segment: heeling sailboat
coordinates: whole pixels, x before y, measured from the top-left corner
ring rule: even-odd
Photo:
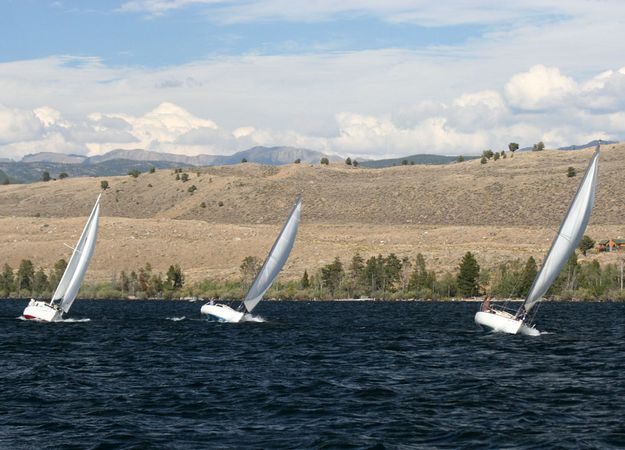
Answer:
[[[520,333],[530,335],[536,335],[540,334],[528,321],[529,314],[556,279],[572,253],[579,244],[588,223],[594,203],[598,173],[598,161],[600,153],[598,145],[570,206],[546,256],[542,266],[533,283],[525,300],[519,309],[513,314],[495,306],[489,306],[476,313],[475,322],[498,332],[514,334]]]
[[[25,319],[49,322],[61,320],[63,315],[68,312],[75,300],[90,262],[96,244],[100,207],[98,196],[88,220],[74,249],[66,268],[50,302],[39,301],[32,298],[22,314]]]
[[[269,288],[287,260],[294,244],[300,221],[301,213],[301,197],[298,197],[294,206],[278,237],[272,247],[263,265],[247,293],[242,303],[237,310],[226,305],[209,303],[202,306],[201,313],[208,316],[210,319],[222,322],[240,322],[244,317],[246,313],[251,313],[252,311],[261,300],[264,294]]]

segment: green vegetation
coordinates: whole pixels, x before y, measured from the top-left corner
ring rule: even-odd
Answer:
[[[567,177],[575,177],[576,175],[576,171],[574,167],[568,167],[567,172]]]
[[[578,247],[584,256],[586,256],[588,250],[592,249],[595,245],[595,241],[587,235],[584,235],[582,238]]]
[[[371,256],[366,260],[357,252],[346,266],[337,256],[331,263],[320,267],[313,273],[306,269],[300,279],[288,281],[277,280],[267,294],[269,298],[308,299],[358,298],[395,299],[415,298],[422,299],[443,299],[457,297],[471,297],[488,293],[498,298],[522,298],[526,296],[539,269],[533,257],[524,262],[518,260],[506,261],[491,269],[481,268],[475,256],[469,252],[462,259],[456,273],[437,273],[427,268],[427,262],[423,255],[417,254],[415,258],[398,258],[395,254]],[[184,272],[178,264],[170,265],[165,275],[155,272],[149,263],[131,272],[114,273],[108,282],[85,283],[80,293],[81,298],[155,298],[168,299],[192,296],[226,299],[242,299],[260,268],[260,259],[249,255],[241,262],[239,280],[226,280],[206,279],[190,285],[186,283]],[[547,298],[593,300],[600,299],[625,300],[625,291],[620,289],[622,274],[616,264],[601,265],[596,261],[580,263],[574,253],[547,294]],[[23,260],[16,272],[6,262],[0,274],[0,295],[7,297],[51,296],[67,264],[65,260],[58,260],[51,269],[35,268],[31,260]]]
[[[180,175],[180,179],[183,183],[188,181],[189,180],[189,176],[188,173],[183,173]]]
[[[532,150],[533,151],[543,151],[545,147],[544,143],[541,141],[533,145]]]
[[[50,173],[47,171],[43,171],[41,178],[41,179],[43,182],[47,182],[51,180]]]
[[[345,161],[345,164],[350,166],[352,165],[352,161],[350,157],[347,157]]]
[[[68,178],[69,175],[65,172],[61,172],[59,175],[59,179],[63,179]]]
[[[103,179],[100,183],[100,186],[102,190],[107,190],[109,188],[109,184],[108,181],[104,180]]]
[[[320,164],[325,165],[329,165],[329,159],[326,157],[322,157],[320,161]]]
[[[513,157],[515,150],[516,152],[519,148],[519,144],[517,143],[512,142],[510,143],[509,143],[508,147]]]
[[[298,159],[295,159],[294,164],[299,164],[301,163],[301,159],[300,158],[296,158]]]
[[[134,178],[137,178],[141,173],[140,171],[136,169],[131,169],[133,170],[128,171],[128,175]]]
[[[194,185],[192,185],[186,190],[190,193],[193,194],[197,189],[198,188]]]
[[[155,173],[156,168],[154,167],[150,167],[149,172],[151,174]]]

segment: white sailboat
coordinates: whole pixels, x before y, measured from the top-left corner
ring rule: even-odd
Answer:
[[[513,334],[540,335],[539,331],[530,324],[529,314],[556,279],[572,253],[579,244],[588,223],[594,203],[598,173],[599,144],[598,145],[564,219],[539,272],[536,277],[523,304],[515,313],[506,311],[500,307],[490,306],[476,313],[475,318],[476,323],[498,332]]]
[[[100,206],[99,201],[101,196],[98,196],[88,220],[74,249],[68,264],[50,302],[31,299],[22,315],[25,319],[49,322],[61,320],[64,313],[68,312],[74,301],[82,283],[95,247],[98,227]]]
[[[221,322],[240,322],[246,314],[251,313],[252,311],[261,300],[264,294],[269,288],[287,260],[294,244],[300,220],[301,212],[301,199],[299,196],[287,220],[269,253],[263,265],[246,295],[242,303],[237,310],[223,304],[219,304],[209,303],[202,306],[201,313],[207,316],[211,319]]]

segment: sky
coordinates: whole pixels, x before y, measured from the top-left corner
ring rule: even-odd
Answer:
[[[347,157],[382,158],[424,153],[451,155],[481,153],[484,149],[503,150],[513,141],[525,147],[542,140],[548,148],[585,143],[594,139],[621,140],[625,135],[625,3],[620,0],[531,0],[512,2],[477,0],[435,2],[422,0],[98,0],[0,0],[0,158],[20,159],[23,155],[44,151],[94,156],[118,148],[186,154],[230,154],[257,145],[302,147]]]

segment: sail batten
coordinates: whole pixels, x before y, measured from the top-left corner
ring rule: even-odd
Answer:
[[[58,285],[52,298],[52,303],[60,300],[60,307],[64,312],[68,312],[76,297],[81,285],[95,247],[99,218],[100,205],[99,204],[100,197],[99,195],[87,222],[77,243],[74,248],[68,264]]]
[[[532,285],[525,301],[516,316],[528,313],[547,291],[558,276],[570,256],[580,242],[589,220],[593,208],[596,190],[598,170],[599,145],[596,150],[573,199],[548,252],[541,268]]]
[[[298,197],[294,206],[278,237],[274,243],[264,263],[251,286],[243,302],[248,313],[250,313],[260,301],[282,268],[288,258],[294,244],[301,216],[301,198]]]

